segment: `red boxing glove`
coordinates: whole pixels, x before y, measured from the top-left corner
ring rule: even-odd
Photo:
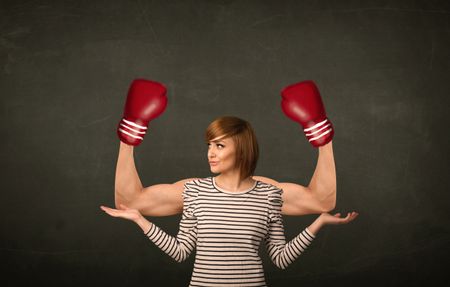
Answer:
[[[326,116],[325,110],[321,98],[319,91],[313,81],[304,81],[285,87],[281,92],[282,100],[281,104],[283,112],[290,118],[302,125],[305,134],[310,143],[315,147],[323,146],[332,140],[334,133],[333,125]]]
[[[117,129],[117,133],[121,141],[129,145],[136,146],[140,144],[147,131],[149,121],[159,116],[165,109],[167,105],[166,89],[165,86],[160,83],[142,79],[135,79],[131,84],[128,93],[126,103],[122,120],[120,121]]]

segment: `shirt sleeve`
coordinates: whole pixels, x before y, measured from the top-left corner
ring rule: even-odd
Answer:
[[[179,226],[179,231],[176,237],[170,235],[151,222],[151,228],[145,234],[150,240],[164,252],[178,262],[181,262],[187,259],[195,247],[197,238],[197,219],[195,215],[195,209],[198,192],[195,188],[195,183],[192,181],[184,183],[184,190],[182,194],[183,198],[183,208],[182,217]]]
[[[282,189],[278,189],[268,194],[269,208],[269,231],[265,238],[266,248],[271,259],[274,264],[281,269],[285,269],[300,256],[311,243],[315,237],[307,228],[286,244],[284,230],[284,226],[281,213],[282,201]]]

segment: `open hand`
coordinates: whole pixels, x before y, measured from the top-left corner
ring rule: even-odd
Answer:
[[[333,215],[332,215],[328,213],[322,213],[319,217],[319,218],[324,225],[327,224],[346,224],[354,220],[359,214],[356,212],[349,212],[346,217],[341,218],[341,213],[337,213]]]
[[[114,217],[119,217],[130,220],[135,222],[141,218],[142,218],[142,214],[136,209],[129,208],[123,204],[119,204],[120,209],[116,209],[107,207],[105,206],[100,206],[100,208],[108,214]]]

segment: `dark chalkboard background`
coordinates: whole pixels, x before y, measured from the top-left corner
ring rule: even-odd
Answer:
[[[256,174],[307,186],[314,170],[318,153],[307,142],[298,125],[285,117],[280,108],[280,91],[285,85],[312,78],[318,84],[329,116],[335,126],[334,150],[337,170],[338,194],[336,212],[358,211],[361,215],[349,225],[325,227],[308,251],[286,270],[278,270],[262,251],[269,286],[423,286],[428,282],[447,279],[445,264],[450,264],[449,155],[450,1],[56,1],[0,1],[1,189],[1,228],[0,249],[2,286],[34,285],[83,286],[188,286],[194,258],[178,265],[145,238],[137,226],[125,220],[109,217],[98,208],[102,204],[113,206],[114,176],[119,144],[115,131],[121,116],[129,83],[137,77],[162,81],[168,88],[169,106],[163,115],[151,123],[150,132],[135,152],[136,163],[144,185],[174,182],[182,178],[210,176],[202,134],[209,123],[220,115],[235,115],[248,120],[256,130],[262,153]],[[317,217],[285,217],[287,239],[291,238]],[[177,234],[179,215],[152,219],[168,232]]]

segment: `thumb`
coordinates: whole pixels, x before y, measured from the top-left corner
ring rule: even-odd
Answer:
[[[335,217],[340,217],[341,213],[337,212],[339,213],[334,214]]]
[[[123,204],[119,204],[119,205],[121,208],[122,209],[130,209],[128,207]]]

